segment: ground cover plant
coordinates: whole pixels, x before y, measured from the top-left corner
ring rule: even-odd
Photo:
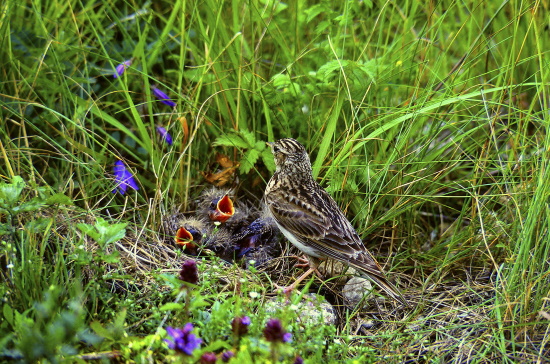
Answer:
[[[549,72],[550,27],[548,2],[441,1],[437,2],[308,1],[280,2],[271,0],[126,2],[36,1],[3,1],[0,6],[0,358],[8,362],[222,362],[249,363],[545,362],[549,360],[550,283]],[[342,297],[338,277],[324,281],[314,276],[289,297],[275,292],[275,284],[288,285],[302,272],[292,256],[300,253],[275,233],[247,239],[250,246],[234,246],[228,230],[237,231],[260,215],[261,196],[275,165],[266,142],[286,137],[298,139],[310,152],[315,177],[338,202],[367,245],[411,304],[410,309],[375,293],[352,305]],[[238,219],[189,230],[194,247],[179,238],[180,225],[203,213],[213,187],[230,189]],[[329,305],[336,319],[311,315]]]

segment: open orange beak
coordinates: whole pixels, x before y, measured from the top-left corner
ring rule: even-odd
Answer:
[[[234,207],[233,202],[227,194],[216,203],[215,208],[209,211],[209,216],[211,220],[216,221],[223,222],[227,221],[230,217],[234,215],[235,211]]]
[[[186,229],[183,227],[181,227],[177,230],[175,238],[175,243],[180,246],[185,247],[185,249],[196,249],[196,245],[194,241],[193,235]]]

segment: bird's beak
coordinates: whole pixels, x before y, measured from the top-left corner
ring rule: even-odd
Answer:
[[[234,207],[233,202],[230,197],[226,195],[220,199],[217,203],[215,209],[209,211],[209,216],[211,220],[215,221],[224,222],[234,215],[235,211]]]
[[[270,147],[272,147],[274,143],[275,142],[266,142],[266,144]]]
[[[177,232],[176,235],[175,239],[175,243],[180,246],[185,247],[188,249],[192,249],[196,248],[196,245],[195,245],[193,236],[190,231],[183,227],[180,227]]]

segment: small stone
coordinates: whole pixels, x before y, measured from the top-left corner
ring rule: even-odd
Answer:
[[[294,306],[293,309],[297,314],[296,322],[308,325],[322,323],[329,325],[336,325],[337,316],[336,311],[332,305],[326,301],[324,297],[313,293],[310,293],[303,296],[301,301]],[[279,297],[273,297],[265,303],[265,312],[269,315],[274,315],[288,305],[288,302],[281,302]]]
[[[371,283],[368,279],[360,277],[352,277],[346,284],[343,289],[342,292],[345,301],[347,305],[351,306],[355,306],[360,303],[363,298],[365,294],[371,294],[373,288]]]

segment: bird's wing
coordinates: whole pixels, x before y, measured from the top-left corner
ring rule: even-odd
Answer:
[[[282,193],[269,194],[266,198],[267,204],[273,216],[277,222],[296,237],[300,241],[329,257],[340,260],[357,259],[365,249],[361,240],[347,219],[329,194],[320,187],[314,188],[301,186],[293,190]]]

